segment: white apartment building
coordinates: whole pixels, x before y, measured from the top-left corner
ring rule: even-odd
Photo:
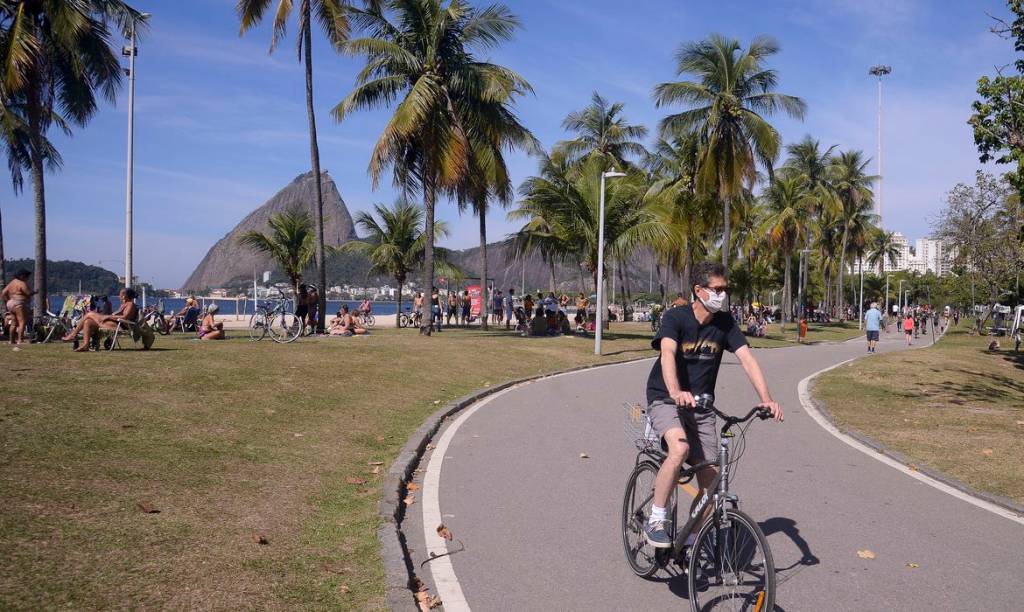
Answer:
[[[928,238],[920,238],[915,241],[914,252],[911,252],[909,241],[901,232],[894,232],[894,240],[897,250],[897,254],[895,263],[890,262],[886,257],[884,261],[884,273],[907,271],[923,274],[931,272],[939,276],[950,275],[954,253],[939,240]],[[859,262],[853,261],[850,267],[851,273],[856,274],[860,272]],[[877,272],[877,267],[873,267],[864,262],[864,272]]]

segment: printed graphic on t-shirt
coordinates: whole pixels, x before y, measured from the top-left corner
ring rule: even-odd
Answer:
[[[681,344],[680,349],[686,359],[715,359],[718,354],[721,353],[722,349],[719,343],[709,338],[700,338],[695,341],[686,341]]]

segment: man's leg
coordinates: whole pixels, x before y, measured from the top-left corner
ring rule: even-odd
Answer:
[[[664,435],[664,439],[668,448],[668,453],[660,468],[655,481],[655,488],[652,508],[647,533],[648,542],[655,548],[668,548],[673,545],[666,529],[668,501],[677,482],[679,471],[689,452],[689,447],[684,429],[680,426],[669,429]]]

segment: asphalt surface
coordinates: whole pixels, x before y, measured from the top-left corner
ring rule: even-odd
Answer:
[[[457,539],[448,549],[466,548],[448,557],[467,603],[474,610],[648,610],[687,607],[685,577],[660,574],[650,581],[635,577],[624,560],[619,522],[624,484],[636,453],[623,432],[624,404],[641,401],[651,360],[546,379],[517,388],[482,406],[455,432],[441,465],[439,492],[441,517]],[[797,396],[797,382],[813,372],[864,353],[864,341],[755,351],[775,397],[787,411],[785,423],[755,422],[748,432],[746,452],[733,475],[732,488],[740,497],[742,508],[760,522],[770,544],[778,574],[777,610],[1024,610],[1024,527],[917,481],[853,449],[825,432],[803,411]],[[717,405],[726,412],[746,412],[757,399],[735,357],[726,355],[718,381]],[[424,542],[421,512],[413,505],[404,524],[416,570],[429,586],[434,584]],[[905,349],[901,336],[884,333],[878,352]],[[857,557],[861,549],[875,553],[874,560]]]

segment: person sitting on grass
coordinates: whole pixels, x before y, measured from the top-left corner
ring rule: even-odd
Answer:
[[[219,310],[219,306],[215,303],[209,305],[198,328],[197,333],[198,338],[202,340],[221,340],[225,338],[225,333],[223,327],[223,323],[215,321],[215,315]]]
[[[82,343],[74,350],[78,352],[85,352],[89,350],[91,339],[100,329],[109,330],[115,330],[120,321],[127,321],[134,322],[138,320],[139,311],[134,302],[136,295],[135,291],[130,288],[120,289],[119,296],[121,305],[117,311],[109,315],[104,315],[97,312],[86,313],[79,321],[75,328],[61,339],[65,342],[72,342],[81,332],[83,336]]]
[[[538,305],[536,309],[535,315],[531,322],[530,329],[530,336],[542,336],[547,335],[548,326],[547,325],[547,320],[544,314],[544,310],[543,305]]]
[[[0,300],[4,301],[9,315],[10,323],[6,317],[3,326],[8,331],[10,343],[16,350],[20,350],[19,345],[25,344],[24,330],[30,318],[28,301],[35,292],[29,289],[27,282],[31,274],[28,270],[22,269],[17,272],[12,280],[0,291]]]
[[[338,313],[337,323],[332,321],[331,331],[331,335],[351,336],[368,334],[367,330],[361,326],[350,312],[347,305],[342,305]]]

